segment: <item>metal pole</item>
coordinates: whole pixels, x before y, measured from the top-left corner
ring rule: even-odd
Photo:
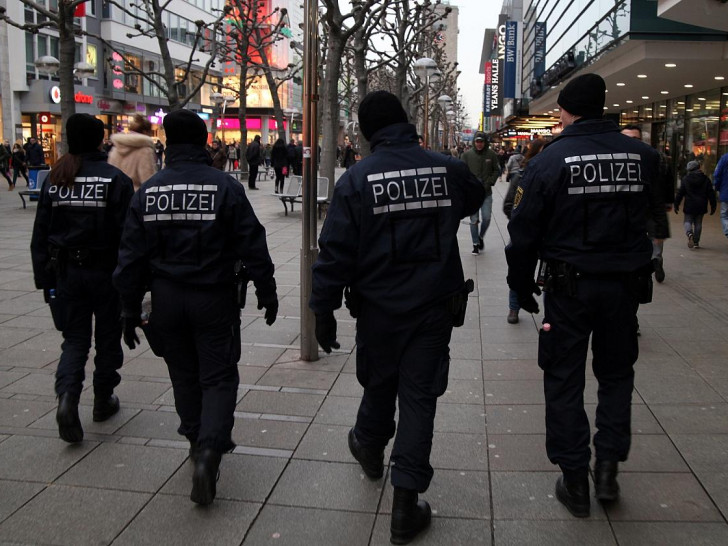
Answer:
[[[428,131],[429,102],[429,67],[426,72],[425,79],[425,93],[424,108],[423,131],[423,139],[426,150],[429,144]]]
[[[318,24],[318,0],[304,0],[304,66],[303,85],[304,89],[303,112],[303,139],[302,244],[300,261],[301,265],[301,289],[300,293],[301,313],[301,359],[305,361],[318,361],[318,344],[315,337],[315,317],[308,304],[312,288],[312,267],[318,255],[317,240],[317,218],[316,214],[318,142],[317,110],[318,96],[318,51],[319,47]]]

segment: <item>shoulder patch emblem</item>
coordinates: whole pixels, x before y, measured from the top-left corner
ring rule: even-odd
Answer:
[[[518,186],[514,197],[513,209],[515,210],[518,206],[522,198],[524,192],[521,186]]]

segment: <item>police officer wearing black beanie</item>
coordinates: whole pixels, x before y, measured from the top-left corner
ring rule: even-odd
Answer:
[[[210,157],[205,148],[208,133],[205,124],[197,114],[187,110],[178,110],[166,115],[163,122],[167,140],[165,168],[148,180],[133,197],[123,234],[114,283],[121,295],[123,306],[124,342],[133,350],[139,341],[135,327],[143,326],[154,352],[165,359],[172,382],[176,409],[181,421],[178,432],[189,440],[191,457],[194,467],[191,501],[204,505],[212,503],[216,494],[216,482],[222,455],[235,447],[231,437],[239,380],[237,365],[241,354],[240,311],[247,284],[241,280],[241,267],[256,286],[258,309],[265,309],[265,321],[270,326],[277,319],[278,303],[273,264],[267,247],[265,230],[258,220],[240,183],[229,175],[210,166]],[[150,289],[153,309],[148,321],[142,325],[141,306],[143,294]]]
[[[462,161],[420,148],[417,135],[397,97],[381,90],[366,96],[359,106],[358,115],[361,132],[369,142],[373,154],[354,165],[338,180],[319,241],[320,254],[313,268],[313,288],[309,305],[316,315],[316,339],[327,354],[337,347],[335,310],[339,308],[346,288],[347,307],[356,319],[357,377],[364,390],[355,425],[348,435],[349,450],[370,479],[380,479],[384,472],[383,449],[394,436],[391,479],[394,489],[390,540],[397,545],[409,542],[431,522],[430,505],[417,497],[428,489],[434,471],[429,462],[437,398],[446,391],[449,366],[449,343],[453,326],[461,326],[468,292],[463,273],[457,236],[460,220],[477,210],[484,198],[484,187]],[[396,401],[399,399],[399,426],[394,423]]]
[[[93,382],[94,399],[92,416],[94,421],[105,421],[119,411],[119,400],[113,391],[120,381],[118,370],[124,361],[121,347],[120,306],[119,295],[112,285],[111,275],[115,266],[123,224],[133,191],[131,179],[115,167],[107,164],[107,156],[100,149],[104,136],[104,124],[89,114],[74,114],[67,120],[66,131],[69,151],[57,161],[41,189],[31,243],[31,249],[35,286],[44,291],[45,301],[49,303],[55,326],[63,334],[62,352],[56,372],[55,389],[59,402],[56,416],[60,437],[67,442],[80,442],[83,438],[83,428],[79,417],[78,408],[85,375],[84,371],[91,343],[93,319],[95,334],[95,350]]]
[[[658,168],[658,153],[643,143],[621,134],[616,124],[602,118],[606,88],[604,80],[596,74],[584,74],[567,83],[557,97],[564,131],[531,160],[519,183],[508,228],[511,240],[506,249],[509,287],[517,292],[521,307],[532,314],[540,311],[533,294],[541,294],[534,278],[538,256],[543,262],[544,315],[539,336],[538,362],[543,371],[546,406],[546,448],[549,459],[563,471],[556,484],[556,497],[576,518],[590,515],[589,470],[591,459],[589,423],[583,401],[587,352],[591,338],[593,372],[599,384],[596,418],[594,481],[596,498],[602,502],[614,502],[619,498],[618,463],[627,459],[630,447],[630,410],[638,348],[636,312],[639,304],[651,301],[652,244],[648,238],[646,222],[649,215],[655,222],[655,237],[664,238],[667,234],[667,219],[655,178]]]

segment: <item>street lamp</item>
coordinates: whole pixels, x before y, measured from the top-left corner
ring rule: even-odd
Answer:
[[[209,97],[210,99],[216,106],[221,107],[221,140],[224,146],[225,142],[224,138],[225,120],[225,116],[226,106],[228,102],[234,102],[235,98],[229,95],[225,95],[219,92],[212,92]]]
[[[80,79],[84,79],[94,75],[95,71],[95,67],[89,63],[83,62],[79,62],[74,65],[74,74],[76,78]]]
[[[39,73],[43,75],[53,76],[57,73],[60,67],[60,61],[56,58],[52,56],[41,56],[34,61],[34,64]]]
[[[294,116],[300,113],[299,109],[294,106],[284,110],[284,114],[290,116],[289,129],[289,142],[293,141],[293,124]]]
[[[424,57],[414,61],[414,70],[419,79],[424,81],[425,94],[423,122],[423,139],[425,147],[427,149],[428,141],[428,126],[429,104],[429,85],[434,74],[436,79],[437,79],[436,73],[439,73],[436,62],[430,58]]]
[[[455,134],[454,127],[453,123],[456,117],[456,112],[450,110],[445,113],[446,118],[448,122],[448,143],[451,144],[451,148],[457,144],[455,141]]]

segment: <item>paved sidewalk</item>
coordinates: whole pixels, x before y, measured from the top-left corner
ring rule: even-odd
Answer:
[[[280,316],[271,328],[252,304],[243,311],[241,378],[234,435],[238,448],[223,459],[217,501],[205,509],[189,501],[191,470],[186,443],[175,433],[178,422],[166,366],[145,345],[127,353],[119,389],[122,411],[106,423],[92,423],[90,377],[81,400],[85,441],[72,447],[57,438],[53,384],[60,343],[41,293],[33,287],[29,247],[35,204],[24,210],[14,191],[0,194],[0,543],[90,545],[110,544],[301,545],[387,545],[392,487],[384,480],[370,482],[349,454],[345,435],[354,421],[361,390],[354,377],[354,321],[337,311],[342,349],[311,363],[299,360],[301,207],[286,217],[281,203],[269,195],[274,182],[267,180],[249,197],[267,232],[281,298]],[[467,225],[459,233],[466,275],[477,279],[465,326],[454,331],[449,388],[438,405],[432,461],[436,471],[430,490],[424,496],[436,511],[430,531],[412,544],[453,545],[727,545],[728,537],[728,241],[722,236],[717,216],[707,217],[701,250],[688,250],[678,215],[671,214],[673,236],[665,247],[666,282],[655,287],[654,303],[640,308],[641,340],[634,399],[633,450],[620,475],[622,501],[604,511],[595,501],[590,519],[576,520],[555,500],[553,491],[558,472],[545,457],[544,414],[541,374],[536,364],[538,318],[522,314],[519,325],[508,325],[503,246],[508,237],[500,202],[507,185],[497,184],[492,224],[486,236],[484,254],[473,257]],[[593,423],[596,383],[588,371],[586,398]]]

